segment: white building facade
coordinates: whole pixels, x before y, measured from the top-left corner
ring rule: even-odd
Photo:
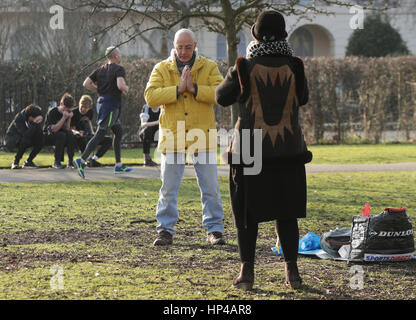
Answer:
[[[347,7],[332,7],[327,9],[332,15],[320,14],[299,21],[297,16],[286,16],[288,39],[298,56],[306,57],[323,56],[340,58],[345,56],[349,38],[354,31],[352,27],[357,18],[357,11],[352,11]],[[146,33],[141,37],[137,37],[120,47],[122,54],[139,58],[162,58],[161,52],[168,54],[171,48],[175,29],[163,34],[160,30],[154,30]],[[387,14],[393,27],[397,29],[406,43],[412,55],[416,54],[416,4],[414,0],[402,0],[402,7],[388,10]],[[15,12],[0,13],[0,22],[3,31],[9,27],[8,44],[3,55],[2,60],[19,59],[20,55],[15,43],[16,35],[21,35],[27,32],[33,32],[35,27],[24,21],[33,21],[33,18],[25,20],[25,16],[32,13],[27,10],[19,10]],[[221,60],[226,60],[226,41],[223,35],[210,32],[204,29],[195,30],[200,54],[212,59]],[[100,50],[110,45],[115,45],[126,40],[126,36],[121,30],[129,27],[130,21],[124,21],[122,25],[108,32],[106,36],[101,39]],[[244,56],[246,47],[252,39],[249,26],[239,32],[240,43],[238,47],[238,56]],[[101,27],[106,25],[105,20],[109,21],[117,15],[113,12],[98,18],[103,22]],[[50,16],[49,12],[37,13],[39,15],[43,15],[46,22]],[[90,25],[87,29],[99,29],[98,25]],[[191,20],[190,27],[199,24]],[[363,11],[364,16],[370,14],[370,11]],[[59,33],[59,30],[52,32]]]

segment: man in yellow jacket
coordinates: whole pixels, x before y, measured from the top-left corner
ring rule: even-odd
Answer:
[[[215,103],[215,89],[222,81],[222,77],[215,62],[198,55],[197,46],[194,33],[188,29],[182,29],[176,32],[174,40],[174,47],[169,58],[159,63],[154,67],[145,90],[145,99],[148,105],[154,108],[161,107],[158,150],[161,154],[161,176],[162,184],[157,205],[156,218],[159,223],[157,227],[158,235],[153,245],[171,245],[175,232],[174,227],[178,219],[177,197],[184,171],[186,154],[191,154],[201,193],[203,216],[202,223],[208,232],[207,241],[213,244],[224,244],[223,233],[223,213],[222,202],[218,186],[216,152],[217,148],[217,137],[215,115],[213,107]]]

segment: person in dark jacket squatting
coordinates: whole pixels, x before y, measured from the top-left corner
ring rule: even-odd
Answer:
[[[39,168],[33,161],[42,148],[43,144],[43,135],[41,125],[43,118],[41,114],[41,109],[38,105],[31,104],[17,114],[7,130],[5,140],[5,146],[8,151],[17,151],[14,161],[10,169],[18,169],[20,160],[28,147],[33,147],[28,159],[23,163],[23,168]]]
[[[235,127],[235,134],[229,150],[230,168],[230,194],[234,219],[236,226],[241,265],[240,275],[232,282],[235,287],[250,291],[254,282],[254,273],[255,251],[259,222],[276,220],[276,225],[284,256],[286,277],[285,285],[290,288],[299,288],[302,281],[298,271],[297,260],[299,233],[297,218],[306,218],[306,184],[305,163],[312,161],[312,153],[308,151],[298,119],[298,108],[308,102],[308,89],[302,60],[293,56],[293,52],[286,40],[287,35],[284,17],[274,9],[261,12],[252,28],[253,41],[248,45],[246,58],[238,58],[222,83],[216,89],[216,100],[221,105],[226,107],[238,101],[240,106],[239,117]],[[255,141],[256,131],[261,133],[259,142],[262,152],[261,171],[255,175],[245,174],[248,165],[244,163],[244,146],[249,146],[251,151],[256,150]],[[235,157],[237,147],[241,146],[241,156]],[[243,137],[248,137],[249,141],[244,141]],[[251,135],[244,135],[245,130]]]
[[[50,146],[55,146],[54,156],[55,160],[52,167],[58,169],[63,169],[67,167],[60,162],[64,160],[64,149],[67,148],[68,159],[68,167],[72,168],[72,163],[74,154],[74,150],[76,142],[71,129],[70,128],[70,122],[73,115],[71,111],[75,103],[74,99],[69,93],[65,93],[61,99],[59,106],[51,108],[47,113],[43,129],[44,133],[45,145]]]
[[[145,166],[157,166],[157,164],[151,159],[150,152],[151,143],[155,140],[155,135],[159,129],[159,125],[160,107],[154,109],[146,104],[142,107],[142,112],[140,113],[141,127],[140,135],[143,141],[143,151],[144,157],[145,163],[144,161]]]
[[[88,95],[83,95],[80,99],[78,107],[72,109],[73,115],[71,119],[71,128],[76,140],[78,148],[83,153],[86,147],[90,139],[94,136],[94,129],[92,123],[92,121],[94,114],[92,107],[93,102],[91,97]],[[104,155],[111,146],[113,140],[109,137],[105,136],[98,145],[98,149],[95,155],[87,158],[87,165],[91,167],[101,167],[102,165],[98,160]]]

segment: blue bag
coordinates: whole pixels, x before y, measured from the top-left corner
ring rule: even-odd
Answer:
[[[316,252],[321,250],[320,240],[320,236],[317,235],[309,231],[306,235],[299,240],[299,246],[298,253],[303,254],[315,254]],[[279,255],[283,255],[283,252],[281,247],[276,245],[276,246],[272,248],[272,250],[275,254]]]

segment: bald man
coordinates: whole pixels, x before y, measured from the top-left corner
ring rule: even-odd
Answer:
[[[215,89],[222,81],[222,77],[215,62],[198,55],[197,44],[194,33],[188,29],[181,29],[175,34],[174,47],[169,58],[157,64],[153,70],[145,90],[145,98],[148,105],[155,109],[161,107],[158,150],[161,154],[161,178],[162,182],[156,212],[156,218],[159,223],[157,227],[158,235],[153,245],[172,245],[174,232],[174,227],[178,219],[177,197],[184,171],[186,153],[191,155],[200,188],[203,214],[202,223],[207,232],[207,241],[213,245],[224,244],[223,233],[223,211],[221,198],[218,185],[216,155],[217,148],[216,139],[216,127],[215,116],[213,107],[215,103]]]

